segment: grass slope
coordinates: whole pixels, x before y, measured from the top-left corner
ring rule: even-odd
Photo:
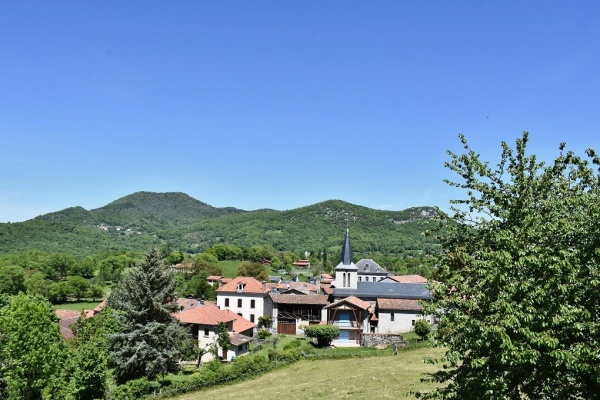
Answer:
[[[329,360],[304,360],[251,380],[227,386],[191,393],[176,397],[177,400],[226,399],[238,400],[242,397],[256,398],[263,400],[279,400],[283,398],[306,399],[325,398],[329,400],[342,399],[415,399],[411,396],[407,396],[407,392],[421,390],[434,390],[435,384],[419,382],[421,378],[427,378],[429,373],[436,371],[439,366],[423,363],[427,357],[439,357],[444,353],[444,349],[420,348],[412,350],[400,352],[398,356],[391,356]]]

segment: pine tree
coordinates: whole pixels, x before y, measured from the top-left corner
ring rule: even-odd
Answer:
[[[174,294],[176,283],[170,271],[164,268],[158,251],[153,247],[140,266],[129,272],[111,294],[108,300],[108,305],[116,310],[119,318],[124,327],[122,331],[109,336],[110,351],[115,367],[115,379],[120,383],[133,379],[144,377],[151,379],[176,370],[182,344],[189,335],[186,331],[170,314],[176,309]]]

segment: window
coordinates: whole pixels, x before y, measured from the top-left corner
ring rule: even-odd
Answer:
[[[415,320],[412,320],[412,326],[415,326]]]
[[[225,307],[229,307],[229,298],[225,298]]]
[[[362,277],[358,277],[358,281],[361,282],[362,281]]]
[[[242,306],[242,299],[238,299],[237,303],[237,307],[241,308]]]
[[[255,300],[253,299],[252,298],[250,306],[251,308],[255,308]]]
[[[204,330],[204,337],[209,337],[209,330],[210,329],[206,328]]]
[[[250,316],[250,320],[253,324],[255,321],[255,316],[256,315],[252,314]]]
[[[390,320],[393,321],[395,320],[395,316],[393,312],[390,314]]]
[[[369,277],[367,277],[369,276],[365,277],[365,281],[368,282],[369,282]]]

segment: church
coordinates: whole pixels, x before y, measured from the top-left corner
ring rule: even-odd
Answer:
[[[332,345],[344,346],[360,345],[362,336],[369,333],[394,334],[405,333],[412,330],[416,321],[421,318],[433,323],[433,315],[422,315],[422,307],[420,302],[430,300],[432,297],[424,279],[419,282],[398,282],[388,277],[388,272],[371,259],[363,259],[354,264],[349,229],[347,229],[343,245],[339,264],[335,267],[335,279],[332,283],[333,293],[333,302],[327,306],[327,323],[339,326],[340,334]]]

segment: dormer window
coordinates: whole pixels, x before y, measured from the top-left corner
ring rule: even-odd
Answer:
[[[369,271],[370,269],[370,267],[368,263],[367,263],[364,268],[364,271]]]
[[[244,290],[245,284],[241,282],[237,284],[237,290],[238,292],[242,292]]]

